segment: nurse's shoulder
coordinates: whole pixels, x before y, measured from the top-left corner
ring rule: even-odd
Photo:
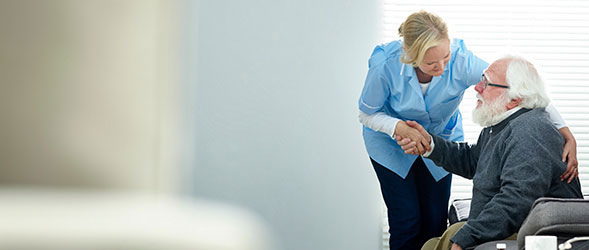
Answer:
[[[388,43],[377,45],[374,50],[369,60],[369,67],[371,68],[380,66],[384,64],[397,64],[401,66],[400,57],[403,53],[402,40],[397,40]]]
[[[461,39],[456,38],[452,40],[451,47],[452,57],[451,61],[458,61],[463,66],[470,67],[474,64],[483,64],[485,68],[488,66],[488,63],[475,56],[473,52],[467,48],[465,42]]]
[[[453,80],[461,83],[465,86],[462,86],[466,88],[477,83],[483,71],[488,67],[488,63],[475,55],[472,51],[468,49],[465,43],[462,39],[453,39],[451,46],[452,56],[451,60],[448,64],[449,70],[453,72],[451,75]]]
[[[454,57],[464,57],[469,55],[473,53],[469,50],[468,49],[463,39],[455,38],[453,38],[451,44],[451,51]]]

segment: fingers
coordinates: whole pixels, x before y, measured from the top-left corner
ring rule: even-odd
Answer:
[[[418,145],[418,149],[419,148],[421,153],[424,153],[430,150],[431,149],[429,140],[428,140],[420,134],[416,135],[413,135],[416,137],[416,141]]]
[[[411,120],[407,120],[406,123],[410,126],[416,128],[421,126],[418,122]]]
[[[565,170],[565,172],[560,176],[560,180],[562,181],[566,181],[570,183],[568,179],[569,178],[575,173],[572,170],[568,171],[570,170]]]
[[[417,142],[410,140],[412,139],[406,138],[402,138],[404,139],[399,138],[397,141],[397,143],[402,149],[406,154],[410,154],[419,155],[423,154],[425,152],[420,151],[417,145]]]
[[[418,130],[424,137],[429,138],[429,134],[420,124],[415,121],[408,120],[406,123],[411,127],[412,127]]]
[[[403,151],[407,154],[418,155],[419,155],[419,152],[418,152],[416,147],[413,147],[411,148]]]
[[[571,183],[574,179],[578,177],[578,168],[576,167],[573,168],[569,170],[566,170],[561,176],[561,181],[567,181],[567,183]]]
[[[402,121],[398,123],[395,132],[395,138],[397,142],[402,148],[406,153],[417,154],[421,155],[431,150],[430,143],[430,136],[420,124],[414,121]],[[408,139],[415,144],[410,144],[405,140]]]
[[[409,141],[409,143],[402,146],[400,147],[405,151],[406,151],[418,148],[416,146],[416,142],[411,141],[410,143]]]
[[[417,142],[409,140],[410,139],[405,139],[399,143],[398,141],[398,143],[404,151],[405,153],[410,154],[420,154],[420,152],[422,152]]]
[[[427,152],[425,148],[419,144],[413,141],[408,142],[410,143],[403,143],[403,145],[401,147],[404,151],[407,154],[422,155],[426,152]]]
[[[574,179],[578,177],[578,162],[576,158],[576,145],[572,144],[566,143],[564,148],[563,151],[562,160],[563,162],[567,162],[567,167],[564,173],[560,176],[561,181],[562,181],[566,180],[568,184],[569,183],[573,181]]]
[[[573,166],[572,162],[568,162],[567,165],[567,167],[560,177],[561,181],[563,181],[569,177],[570,177],[570,175],[574,173],[573,170],[574,166]],[[566,162],[566,157],[564,154],[563,157],[564,157],[562,161],[565,162]]]
[[[407,153],[417,152],[417,143],[409,138],[401,138],[400,136],[396,136],[397,144]]]
[[[562,182],[563,181],[566,180],[568,184],[569,183],[572,182],[577,176],[578,178],[578,162],[575,160],[577,159],[570,159],[567,163],[567,168],[560,178]]]
[[[424,150],[423,153],[427,152],[431,150],[431,148],[429,140],[425,140],[423,146],[424,146]]]
[[[400,122],[397,126],[395,133],[395,135],[400,137],[403,138],[409,138],[414,141],[418,142],[422,142],[426,140],[425,139],[420,133],[418,130],[407,125],[403,121],[403,123]]]
[[[412,152],[416,152],[417,151],[416,142],[413,141],[409,138],[403,138],[397,135],[396,137],[395,135],[395,140],[396,140],[398,145],[401,146],[401,147],[406,154],[415,154]]]
[[[420,152],[417,147],[413,147],[411,148],[403,151],[407,154],[418,155],[422,155],[423,153],[424,152]]]
[[[576,167],[575,169],[576,171],[568,177],[567,183],[571,183],[574,179],[578,177],[578,171]]]
[[[578,177],[578,163],[575,158],[574,160],[571,160],[572,163],[570,165],[572,166],[572,170],[569,172],[571,172],[568,177],[567,183],[571,183],[574,179]]]
[[[567,163],[567,167],[563,173],[561,174],[560,179],[562,181],[569,177],[572,171],[572,163]],[[568,153],[565,148],[565,152],[563,152],[562,158],[562,162],[566,162],[566,157]]]
[[[402,147],[405,150],[410,147],[413,147],[409,144],[415,144],[415,142],[408,138],[402,138],[399,136],[397,136],[396,140],[398,145]]]
[[[431,138],[430,137],[429,133],[418,123],[414,121],[409,120],[405,123],[409,126],[417,130],[423,138],[424,142],[424,146],[426,147],[428,151],[430,150],[430,146],[429,146]]]
[[[421,134],[417,129],[413,128],[411,128],[409,135],[410,138],[417,143],[417,146],[420,152],[424,152],[429,150],[430,148],[430,143],[429,136],[426,137]]]
[[[411,136],[410,138],[412,142],[414,142],[413,146],[416,150],[418,154],[422,154],[428,151],[429,151],[430,147],[429,143],[425,141],[423,137],[414,135],[409,135]]]

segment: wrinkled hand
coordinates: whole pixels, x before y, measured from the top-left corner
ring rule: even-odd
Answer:
[[[561,181],[567,180],[568,184],[569,183],[578,176],[578,164],[576,147],[576,143],[575,139],[568,139],[565,144],[563,150],[562,161],[567,163],[567,168],[564,173],[560,176]]]
[[[414,121],[400,121],[397,125],[395,132],[397,142],[407,154],[421,155],[430,150],[430,138],[429,134],[421,125]]]

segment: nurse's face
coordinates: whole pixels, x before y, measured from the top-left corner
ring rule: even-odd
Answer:
[[[435,76],[440,76],[444,71],[446,65],[450,59],[451,55],[450,54],[450,44],[448,39],[443,39],[439,45],[429,48],[426,52],[422,61],[418,66],[420,70],[424,73],[428,75]]]

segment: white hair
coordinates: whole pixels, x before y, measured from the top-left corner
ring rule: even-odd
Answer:
[[[507,56],[501,59],[508,59],[509,63],[506,70],[506,81],[510,87],[506,95],[511,99],[521,98],[520,107],[529,109],[542,107],[546,107],[550,101],[545,91],[544,82],[533,64],[523,58],[515,56]]]

